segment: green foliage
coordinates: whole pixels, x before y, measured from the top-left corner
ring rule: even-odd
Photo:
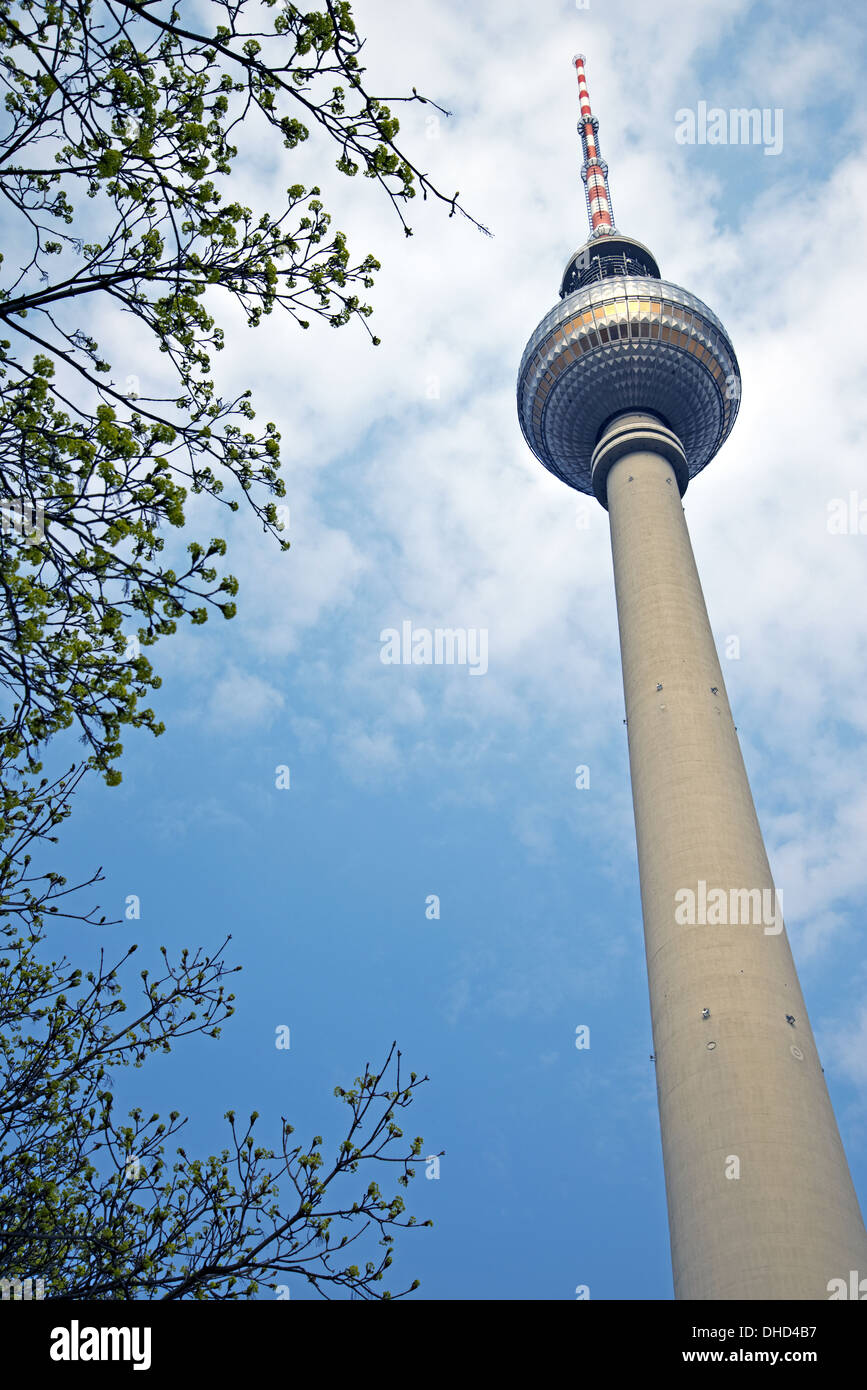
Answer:
[[[283,0],[209,0],[191,18],[164,0],[0,0],[0,75],[6,120],[0,139],[0,180],[9,224],[0,272],[0,688],[6,694],[0,717],[0,1270],[5,1278],[44,1279],[47,1298],[239,1298],[287,1275],[304,1275],[324,1298],[342,1287],[364,1298],[400,1297],[380,1288],[398,1227],[414,1225],[401,1197],[350,1181],[364,1165],[398,1164],[397,1185],[406,1189],[423,1140],[407,1144],[396,1118],[426,1078],[403,1081],[395,1045],[378,1073],[367,1068],[339,1098],[350,1108],[344,1135],[326,1159],[322,1137],[295,1147],[284,1119],[277,1151],[261,1146],[229,1111],[230,1147],[203,1159],[164,1147],[185,1123],[178,1113],[116,1117],[112,1079],[194,1033],[216,1038],[233,1009],[222,952],[184,951],[132,990],[123,984],[136,945],[86,971],[49,949],[49,929],[62,921],[109,927],[97,909],[78,911],[76,894],[101,880],[101,869],[79,885],[32,863],[32,846],[55,842],[77,784],[89,768],[116,785],[123,727],[163,729],[146,699],[161,684],[145,653],[186,618],[198,626],[214,611],[234,617],[238,582],[225,566],[226,540],[189,536],[187,512],[197,494],[237,512],[243,503],[282,548],[280,436],[273,422],[257,427],[250,391],[225,401],[211,379],[211,359],[225,342],[215,311],[231,302],[252,328],[277,309],[305,329],[316,316],[334,327],[367,320],[372,310],[362,299],[380,265],[370,254],[353,263],[344,233],[332,230],[318,187],[293,183],[269,209],[248,209],[229,190],[244,133],[274,132],[289,151],[318,133],[337,146],[337,170],[378,182],[410,233],[401,209],[419,190],[463,212],[397,149],[398,124],[389,107],[366,91],[350,5],[337,0],[310,14]],[[91,331],[101,308],[130,314],[138,342],[163,354],[168,396],[142,393],[145,365],[118,381]],[[69,728],[86,744],[86,760],[53,781],[42,775],[43,744]],[[369,1233],[383,1250],[363,1265],[346,1263],[345,1249]],[[252,14],[272,19],[269,31],[245,31]]]
[[[401,1297],[417,1284],[396,1295],[380,1287],[392,1259],[395,1230],[416,1225],[400,1194],[384,1196],[376,1180],[352,1184],[362,1166],[397,1164],[397,1184],[407,1187],[422,1149],[421,1137],[406,1145],[395,1119],[427,1077],[401,1079],[401,1056],[393,1044],[380,1071],[366,1067],[351,1089],[336,1088],[348,1111],[344,1134],[327,1159],[321,1134],[306,1147],[291,1142],[292,1126],[283,1119],[277,1151],[255,1141],[256,1112],[242,1125],[227,1111],[230,1142],[218,1155],[198,1158],[179,1145],[170,1159],[165,1146],[187,1122],[174,1110],[164,1119],[133,1106],[122,1119],[116,1114],[115,1079],[194,1033],[216,1038],[234,1008],[222,946],[214,953],[184,950],[174,963],[163,947],[160,971],[140,970],[138,990],[122,982],[137,947],[132,944],[110,965],[101,951],[97,968],[85,971],[46,951],[46,921],[58,915],[97,925],[105,918],[74,912],[75,894],[100,880],[101,872],[73,888],[58,873],[33,874],[30,848],[64,819],[83,767],[52,783],[20,779],[17,800],[9,793],[4,808],[4,851],[0,866],[0,962],[0,1267],[4,1278],[43,1278],[46,1298],[101,1299],[242,1299],[289,1276],[303,1276],[324,1298],[343,1288],[364,1299]],[[346,1262],[348,1246],[376,1240],[382,1252],[362,1267]]]
[[[74,726],[108,782],[117,782],[122,726],[163,728],[144,700],[159,683],[141,649],[174,632],[184,616],[199,625],[215,607],[231,618],[238,581],[222,567],[224,541],[191,541],[187,567],[172,568],[161,555],[170,528],[183,529],[190,494],[204,494],[235,512],[244,500],[265,532],[287,549],[274,500],[285,495],[275,424],[257,428],[249,391],[224,401],[211,378],[212,357],[225,343],[215,310],[233,301],[251,328],[277,309],[305,329],[316,316],[336,328],[355,320],[366,327],[371,308],[362,298],[380,265],[371,254],[353,263],[344,233],[333,230],[317,186],[292,185],[268,207],[254,210],[236,199],[230,179],[243,152],[242,141],[273,134],[294,150],[315,132],[337,147],[336,168],[350,178],[360,169],[381,187],[409,232],[402,209],[419,189],[458,210],[397,147],[398,122],[387,105],[366,91],[350,5],[330,2],[322,12],[304,13],[290,3],[211,0],[191,16],[168,4],[94,0],[0,0],[0,74],[7,120],[0,141],[0,181],[15,255],[4,262],[0,294],[0,502],[17,499],[45,511],[42,535],[4,524],[0,538],[0,585],[4,599],[0,680],[12,706],[0,723],[0,746],[32,757],[54,732]],[[145,365],[117,379],[82,318],[94,323],[97,305],[133,316],[140,340],[158,349],[175,384],[167,398],[140,392]],[[243,27],[264,17],[272,26],[255,32]]]

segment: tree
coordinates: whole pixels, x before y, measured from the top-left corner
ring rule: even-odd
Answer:
[[[122,1122],[115,1115],[113,1076],[197,1033],[216,1038],[234,1006],[226,981],[239,967],[227,968],[221,952],[184,951],[174,964],[162,947],[162,967],[156,978],[143,968],[137,1003],[120,981],[138,947],[131,946],[111,965],[100,951],[98,968],[85,972],[44,952],[47,916],[103,924],[95,911],[75,911],[76,895],[101,879],[101,870],[73,888],[58,873],[32,874],[30,848],[64,820],[82,767],[50,784],[45,779],[6,812],[4,856],[0,862],[0,907],[7,920],[0,932],[0,1275],[6,1281],[42,1280],[46,1299],[228,1299],[248,1297],[269,1286],[281,1297],[286,1277],[302,1276],[326,1299],[339,1288],[365,1299],[400,1297],[417,1287],[418,1280],[394,1295],[382,1287],[397,1229],[415,1225],[399,1192],[384,1196],[375,1177],[353,1184],[353,1175],[393,1163],[398,1187],[407,1188],[423,1145],[421,1137],[406,1142],[397,1119],[426,1078],[402,1075],[400,1053],[393,1044],[381,1069],[365,1068],[352,1087],[334,1092],[350,1108],[343,1137],[326,1160],[321,1135],[305,1146],[292,1142],[293,1127],[283,1118],[277,1152],[254,1141],[255,1111],[242,1126],[227,1112],[231,1143],[219,1154],[200,1159],[179,1146],[169,1163],[164,1147],[187,1122],[174,1110],[165,1121],[134,1106]],[[357,1242],[367,1258],[352,1257]]]
[[[215,1038],[233,1009],[222,948],[164,960],[156,979],[143,970],[137,1006],[122,983],[135,947],[87,972],[48,950],[50,921],[107,925],[98,910],[78,911],[78,894],[101,880],[100,869],[79,885],[32,864],[32,850],[55,837],[86,768],[117,783],[123,726],[163,728],[144,700],[160,682],[144,652],[185,618],[201,624],[213,608],[232,618],[238,583],[224,566],[225,540],[170,542],[186,526],[190,492],[237,510],[244,501],[282,547],[278,430],[256,426],[250,391],[224,401],[211,378],[211,354],[223,346],[215,309],[232,300],[252,327],[277,308],[305,328],[315,316],[333,327],[367,322],[376,259],[352,260],[344,234],[333,231],[318,188],[292,184],[279,206],[250,210],[232,197],[231,177],[242,135],[263,124],[293,150],[316,128],[337,147],[337,170],[376,181],[410,233],[402,209],[418,191],[462,212],[398,149],[395,101],[425,102],[418,93],[385,102],[366,91],[350,6],[330,0],[313,14],[277,0],[209,0],[201,32],[160,0],[0,0],[0,68],[6,123],[0,134],[0,191],[13,218],[4,244],[0,352],[0,684],[10,700],[0,725],[0,1264],[3,1279],[43,1279],[48,1297],[240,1298],[281,1277],[304,1274],[323,1296],[343,1286],[365,1298],[388,1297],[380,1288],[397,1228],[411,1225],[400,1194],[384,1197],[375,1179],[350,1199],[339,1195],[363,1165],[397,1163],[397,1185],[407,1187],[423,1141],[405,1142],[396,1118],[426,1078],[405,1080],[394,1044],[381,1070],[366,1069],[339,1097],[351,1108],[345,1135],[327,1165],[319,1135],[303,1150],[284,1119],[276,1151],[263,1148],[229,1111],[231,1145],[216,1157],[193,1159],[180,1147],[169,1169],[164,1146],[186,1122],[134,1110],[119,1124],[108,1068],[124,1070],[198,1032]],[[96,303],[130,316],[164,357],[171,389],[163,396],[142,394],[138,380],[116,381],[91,327]],[[71,727],[87,747],[87,761],[54,780],[40,775],[43,744]],[[345,1264],[346,1247],[378,1237],[383,1250],[362,1264]]]
[[[286,494],[279,472],[279,434],[273,422],[257,428],[250,390],[224,401],[211,378],[211,354],[224,344],[215,308],[233,300],[252,327],[278,308],[304,329],[315,316],[334,327],[367,320],[372,308],[362,299],[380,265],[371,254],[353,262],[344,233],[334,232],[317,186],[290,185],[280,205],[253,210],[234,199],[231,180],[244,133],[271,132],[291,151],[316,130],[337,148],[336,168],[347,178],[360,173],[380,186],[410,234],[403,208],[418,191],[462,213],[457,196],[444,196],[398,147],[395,102],[426,102],[418,92],[385,101],[367,92],[351,7],[339,0],[308,14],[281,0],[208,0],[201,27],[163,0],[0,0],[0,81],[5,89],[6,128],[0,137],[0,191],[12,220],[0,298],[0,463],[0,588],[0,682],[13,700],[0,732],[8,753],[35,756],[42,742],[73,725],[108,782],[117,782],[123,725],[163,729],[153,710],[140,703],[160,682],[143,652],[185,618],[201,624],[213,608],[233,617],[238,584],[222,564],[227,548],[221,537],[189,540],[185,558],[170,564],[163,553],[169,528],[184,528],[188,493],[205,494],[237,511],[243,498],[264,530],[288,549],[276,500]],[[168,397],[147,396],[133,377],[118,382],[89,327],[96,302],[132,317],[162,355],[174,385]]]

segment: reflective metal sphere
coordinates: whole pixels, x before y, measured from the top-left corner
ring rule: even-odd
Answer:
[[[520,423],[526,442],[543,465],[572,488],[591,494],[591,455],[604,426],[614,416],[625,411],[652,411],[677,435],[685,451],[690,479],[706,466],[730,432],[738,410],[741,388],[737,359],[723,325],[701,301],[678,286],[652,276],[617,276],[599,280],[565,296],[539,325],[524,351],[518,378],[517,400]]]

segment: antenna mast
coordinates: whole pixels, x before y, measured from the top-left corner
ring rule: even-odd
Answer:
[[[608,180],[608,165],[601,159],[598,144],[598,119],[592,114],[584,67],[585,57],[580,53],[572,59],[578,82],[580,109],[578,128],[581,135],[584,157],[581,173],[585,188],[591,237],[612,234],[615,230]]]

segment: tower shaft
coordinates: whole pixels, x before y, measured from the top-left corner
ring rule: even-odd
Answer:
[[[594,485],[601,474],[609,511],[663,1150],[676,1298],[684,1299],[827,1299],[829,1280],[867,1273],[867,1238],[795,970],[728,700],[684,517],[678,478],[684,468],[678,439],[649,414],[622,416],[609,425],[594,453]]]

